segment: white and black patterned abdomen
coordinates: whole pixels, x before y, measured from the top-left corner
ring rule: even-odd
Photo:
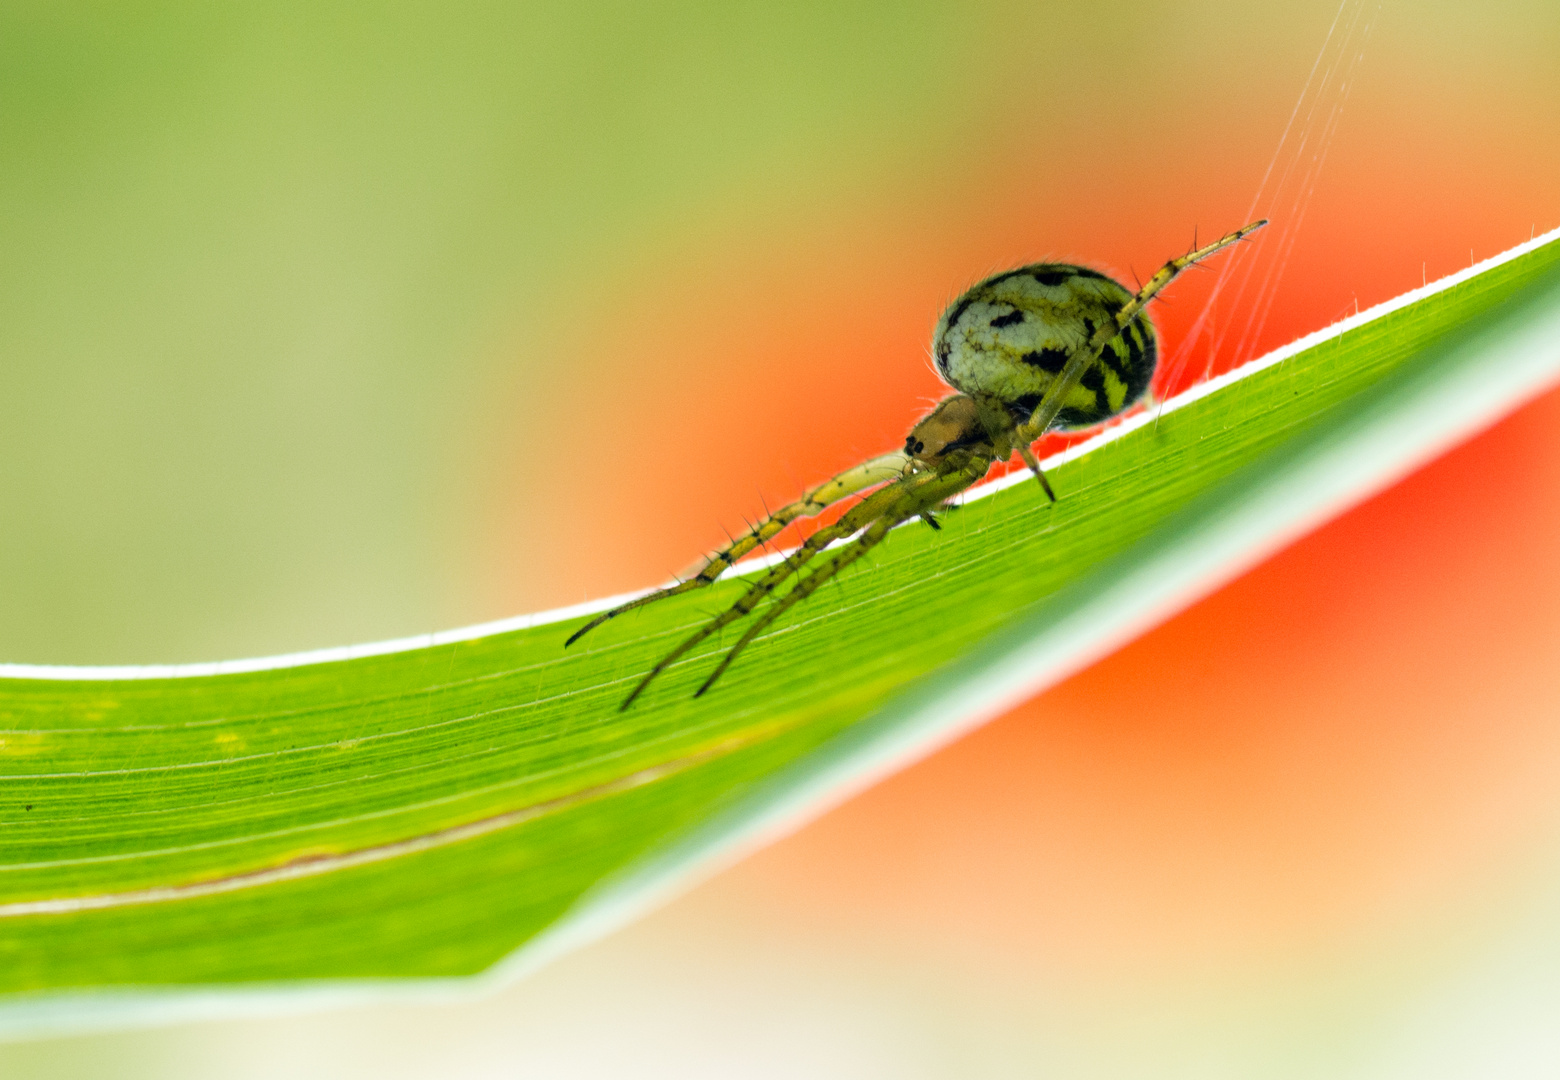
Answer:
[[[1064,264],[1036,264],[994,276],[974,286],[948,307],[938,324],[933,341],[934,361],[943,380],[965,394],[994,397],[1008,405],[1017,419],[1026,419],[1074,352],[1084,347],[1100,326],[1108,324],[1134,295],[1110,278],[1087,268]],[[1146,394],[1158,355],[1154,329],[1143,315],[1109,342],[1068,397],[1051,428],[1066,430],[1093,426],[1121,412]]]

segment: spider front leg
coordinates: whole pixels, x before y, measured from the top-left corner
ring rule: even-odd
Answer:
[[[944,475],[932,474],[929,480],[905,492],[869,525],[855,542],[845,547],[797,583],[795,587],[760,616],[728,652],[694,696],[700,696],[710,689],[746,646],[788,609],[805,599],[847,566],[863,557],[901,523],[927,514],[929,510],[979,481],[989,469],[992,460],[989,456],[977,455],[963,467]]]
[[[815,516],[832,504],[884,481],[902,475],[910,460],[904,452],[896,451],[863,462],[804,492],[800,498],[762,519],[726,547],[710,556],[695,575],[677,584],[646,594],[599,615],[571,635],[565,643],[565,649],[590,631],[621,614],[659,600],[710,585],[739,560],[779,533],[788,525],[799,518]]]
[[[620,706],[620,711],[626,708],[669,666],[695,646],[730,623],[748,614],[781,584],[832,542],[856,534],[898,505],[906,489],[914,489],[938,478],[936,473],[925,472],[905,477],[872,494],[844,514],[838,522],[816,532],[795,551],[760,577],[729,607],[683,641],[646,674]],[[931,507],[936,502],[927,502],[922,506]]]

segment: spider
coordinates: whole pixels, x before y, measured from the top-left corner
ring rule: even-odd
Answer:
[[[1097,425],[1126,410],[1145,396],[1157,359],[1157,335],[1143,311],[1148,302],[1184,270],[1267,225],[1265,218],[1245,226],[1163,265],[1136,294],[1094,269],[1059,263],[1036,263],[989,277],[962,294],[943,312],[932,341],[937,374],[957,392],[941,401],[909,431],[903,450],[878,456],[839,473],[763,519],[704,562],[695,575],[601,613],[570,636],[564,648],[614,617],[656,601],[711,585],[738,560],[764,544],[798,518],[814,516],[840,500],[877,488],[754,580],[736,601],[681,642],[643,677],[619,707],[626,710],[655,678],[700,642],[752,612],[790,578],[798,580],[754,621],[694,694],[700,697],[714,685],[736,657],[781,615],[873,549],[894,527],[917,518],[940,529],[935,512],[1016,451],[1053,503],[1057,499],[1031,447],[1046,431],[1075,431]],[[802,570],[833,543],[855,537],[803,575]]]

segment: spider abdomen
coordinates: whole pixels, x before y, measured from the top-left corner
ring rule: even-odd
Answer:
[[[995,398],[1007,404],[1017,418],[1027,418],[1072,355],[1085,346],[1101,325],[1107,325],[1134,295],[1112,279],[1085,267],[1041,262],[996,275],[970,288],[946,309],[935,331],[933,350],[938,372],[947,383],[965,394]],[[1145,395],[1158,357],[1155,331],[1144,315],[1110,341],[1070,393],[1052,428],[1073,429],[1095,425],[1125,410]]]

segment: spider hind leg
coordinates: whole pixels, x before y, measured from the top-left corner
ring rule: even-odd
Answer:
[[[796,519],[817,515],[834,503],[903,473],[910,460],[904,453],[896,451],[861,463],[808,490],[798,499],[753,524],[726,547],[709,556],[697,573],[678,584],[657,590],[627,602],[597,616],[575,631],[563,644],[566,649],[591,631],[622,614],[659,600],[711,585],[739,560],[766,543]]]
[[[921,476],[900,479],[872,494],[849,510],[833,525],[818,530],[790,555],[764,573],[728,608],[710,620],[679,644],[646,674],[620,706],[620,710],[627,709],[652,681],[692,648],[725,626],[751,612],[769,595],[828,545],[857,533],[880,517],[899,500],[903,487],[919,482]]]
[[[806,598],[846,567],[863,557],[901,523],[926,516],[930,510],[977,482],[990,467],[990,457],[975,456],[965,465],[944,475],[926,474],[921,483],[907,488],[894,502],[866,526],[859,537],[804,577],[783,597],[773,603],[746,631],[695,693],[696,698],[710,689],[742,651],[784,612]]]

